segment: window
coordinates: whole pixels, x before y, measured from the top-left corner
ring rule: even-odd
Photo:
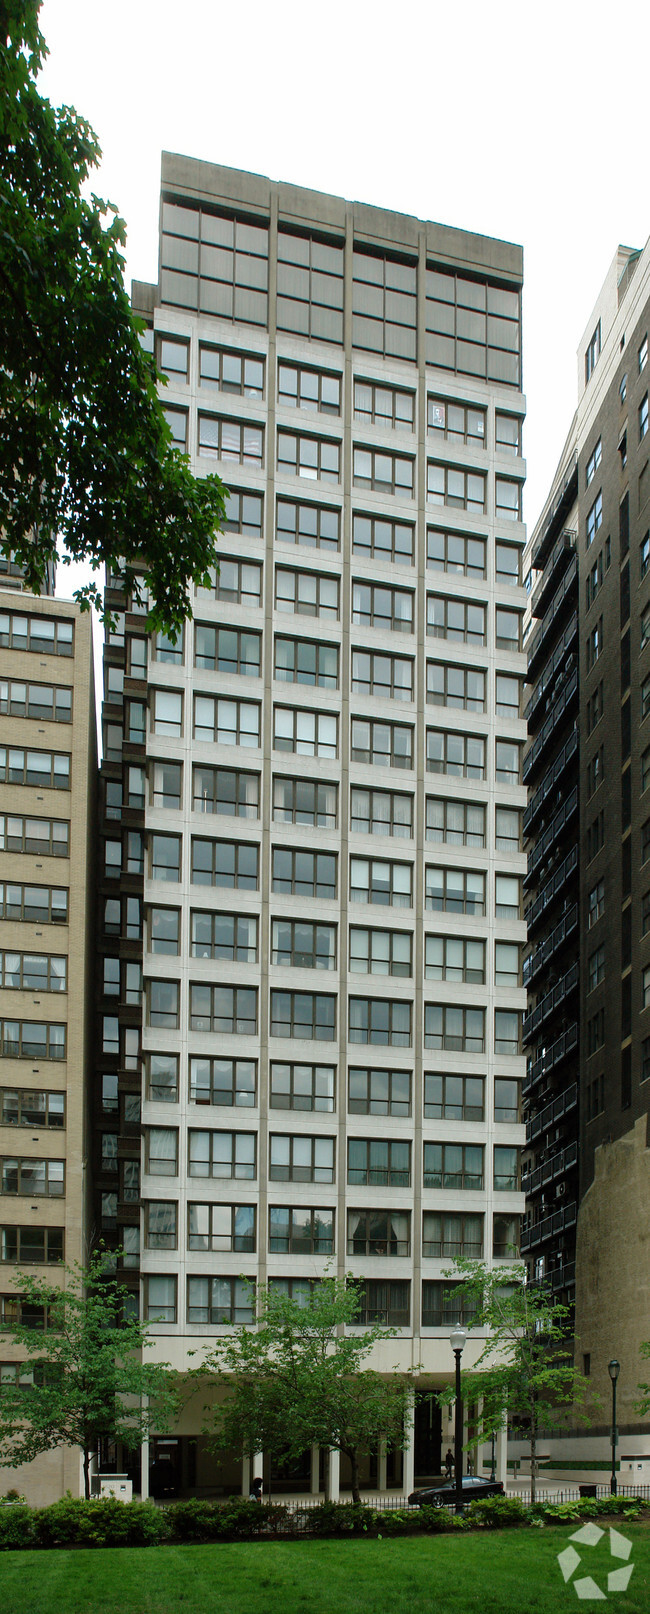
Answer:
[[[650,782],[650,747],[643,752],[641,759],[641,788],[643,793],[647,789]]]
[[[146,1089],[147,1097],[156,1102],[178,1102],[178,1076],[179,1058],[178,1054],[157,1053],[151,1052],[146,1055],[147,1084]]]
[[[426,797],[426,840],[483,848],[486,844],[485,835],[485,805],[455,801],[445,798]]]
[[[7,1195],[61,1197],[65,1195],[65,1160],[48,1159],[46,1160],[3,1157],[0,1163],[0,1193]]]
[[[299,920],[272,920],[271,937],[271,964],[290,967],[330,970],[336,968],[336,926]]]
[[[256,1102],[257,1080],[257,1065],[256,1060],[211,1058],[207,1056],[190,1057],[190,1100],[198,1104],[209,1104],[233,1107],[253,1107]]]
[[[256,1208],[252,1205],[244,1205],[204,1203],[189,1203],[188,1208],[188,1249],[201,1251],[252,1252],[256,1250]]]
[[[333,1112],[335,1108],[335,1070],[333,1066],[323,1065],[272,1062],[270,1077],[270,1108],[302,1111]]]
[[[320,548],[326,550],[338,550],[339,544],[340,513],[337,509],[301,503],[281,498],[277,499],[276,536],[278,540],[312,548]]]
[[[314,237],[293,235],[288,230],[278,229],[277,329],[292,331],[300,335],[341,344],[343,339],[343,247],[337,243],[320,241]]]
[[[62,1060],[66,1059],[66,1026],[61,1024],[13,1020],[6,1019],[0,1020],[0,1043],[3,1058],[12,1058]]]
[[[366,381],[356,380],[354,384],[354,421],[366,424],[373,424],[385,430],[400,430],[413,431],[414,427],[415,397],[414,393]]]
[[[586,526],[586,540],[587,546],[589,548],[602,524],[603,509],[602,502],[602,491],[599,491],[593,504],[588,512]]]
[[[642,651],[650,641],[650,605],[643,612],[641,616],[640,627],[640,651]]]
[[[312,781],[275,775],[273,783],[273,818],[275,822],[290,823],[312,827],[334,828],[337,822],[337,786],[333,784],[318,784]]]
[[[286,407],[295,407],[311,412],[323,412],[336,415],[340,415],[341,393],[341,379],[340,375],[300,367],[280,361],[278,365],[278,402]]]
[[[481,1258],[483,1253],[483,1215],[426,1211],[423,1215],[423,1234],[422,1253],[425,1258]]]
[[[347,1254],[355,1256],[408,1256],[410,1252],[410,1212],[350,1210],[347,1216]]]
[[[44,721],[56,721],[69,723],[72,719],[72,689],[61,686],[47,686],[40,684],[29,684],[12,680],[2,679],[0,683],[0,713],[12,716],[17,716]]]
[[[21,1264],[57,1264],[63,1260],[64,1250],[64,1228],[11,1225],[0,1227],[0,1261]],[[23,1316],[22,1320],[30,1326],[35,1326],[34,1319]],[[10,1326],[10,1320],[5,1314],[1,1319],[4,1326]],[[12,1295],[11,1300],[17,1304],[16,1297]]]
[[[37,1091],[26,1089],[17,1089],[1,1088],[0,1093],[0,1125],[7,1126],[32,1128],[62,1129],[65,1125],[65,1093]]]
[[[195,624],[194,634],[195,666],[205,669],[243,676],[260,677],[261,635],[257,633],[200,623]]]
[[[317,1208],[282,1206],[273,1205],[269,1209],[269,1249],[270,1253],[317,1254],[332,1255],[334,1248],[334,1210],[330,1208]]]
[[[217,348],[200,342],[199,347],[199,383],[203,387],[247,397],[262,398],[264,394],[264,358]]]
[[[215,598],[216,600],[245,605],[251,608],[259,607],[261,602],[262,568],[260,564],[231,557],[221,556],[219,563],[219,569],[210,571],[210,583],[208,587],[197,586],[197,598]]]
[[[22,920],[33,923],[67,923],[68,913],[68,891],[64,888],[52,888],[27,885],[20,883],[0,882],[0,918],[8,920]]]
[[[264,445],[264,427],[235,419],[211,415],[199,412],[198,419],[198,451],[200,455],[213,456],[223,461],[262,466]]]
[[[323,897],[334,899],[337,886],[337,855],[333,852],[307,852],[287,846],[273,846],[273,890],[286,896],[309,897]]]
[[[486,538],[455,532],[445,532],[436,528],[427,528],[427,564],[430,569],[480,578],[486,577]]]
[[[413,662],[410,658],[387,655],[383,653],[352,650],[352,692],[380,698],[411,701],[413,697]]]
[[[350,1114],[370,1114],[408,1117],[411,1113],[411,1071],[349,1067],[349,1085],[348,1108]]]
[[[495,913],[497,918],[508,919],[519,919],[521,910],[521,885],[519,877],[503,875],[497,873],[495,879]]]
[[[425,978],[484,985],[485,979],[485,942],[480,940],[471,940],[460,937],[426,935],[425,940]]]
[[[109,1054],[118,1057],[119,1055],[119,1022],[117,1017],[112,1015],[104,1015],[102,1018],[102,1050],[105,1054]]]
[[[466,600],[458,600],[445,596],[427,595],[427,633],[433,637],[444,638],[453,642],[482,645],[486,644],[486,607]]]
[[[639,430],[639,441],[643,440],[648,430],[649,408],[649,396],[647,391],[639,406],[638,412]]]
[[[348,1184],[355,1186],[374,1186],[411,1187],[411,1144],[405,1141],[353,1138],[348,1140],[348,1163],[347,1176]]]
[[[1,610],[0,615],[0,646],[29,652],[40,655],[54,655],[70,657],[73,655],[73,641],[74,625],[72,621],[59,620],[44,616],[30,616],[13,611]]]
[[[650,1008],[650,967],[645,967],[642,973],[642,1009]]]
[[[587,1058],[591,1057],[604,1044],[605,1038],[605,1012],[603,1006],[587,1019]]]
[[[252,1284],[248,1280],[228,1277],[189,1277],[187,1297],[187,1323],[196,1325],[251,1324],[254,1319],[254,1292]]]
[[[335,1138],[292,1135],[271,1134],[269,1141],[269,1176],[272,1181],[315,1182],[332,1183],[335,1179]]]
[[[154,805],[167,809],[176,810],[180,809],[182,797],[182,764],[165,761],[154,761],[152,772],[152,799]]]
[[[587,672],[592,669],[599,657],[602,651],[603,641],[603,619],[601,617],[588,634],[586,645],[586,662]]]
[[[647,362],[648,352],[648,337],[645,335],[638,350],[638,370],[640,374],[643,370]]]
[[[455,443],[468,444],[481,448],[485,447],[486,433],[486,410],[475,406],[468,406],[429,395],[427,403],[428,430],[432,436],[449,440]]]
[[[154,652],[155,660],[163,664],[182,665],[184,658],[184,632],[182,627],[178,636],[174,642],[167,633],[159,632],[156,636]],[[128,638],[131,676],[146,678],[147,641],[144,639]]]
[[[278,474],[296,476],[338,485],[340,478],[340,467],[341,445],[339,441],[323,438],[301,435],[279,428],[277,434],[277,460]]]
[[[349,1001],[349,1042],[398,1047],[410,1047],[412,1039],[411,1032],[411,1004],[407,1001],[359,998],[352,997]]]
[[[178,1207],[176,1201],[149,1201],[145,1207],[145,1248],[154,1250],[167,1249],[175,1250],[177,1246],[177,1217]]]
[[[518,785],[521,781],[521,745],[515,742],[496,739],[495,751],[495,775],[496,781],[510,785]]]
[[[337,726],[338,719],[335,714],[291,708],[275,705],[274,710],[274,734],[273,743],[276,750],[295,753],[299,755],[336,758],[338,749]]]
[[[7,989],[54,992],[67,992],[67,957],[42,954],[0,951],[0,987]]]
[[[424,1078],[424,1119],[441,1119],[482,1121],[484,1117],[484,1078],[474,1076],[464,1076],[426,1072]]]
[[[475,1305],[462,1293],[462,1286],[444,1281],[424,1281],[422,1287],[422,1323],[424,1327],[444,1328],[449,1329],[456,1324],[471,1327],[476,1315]]]
[[[497,410],[495,417],[495,449],[498,454],[520,456],[521,452],[521,443],[522,421],[519,417],[503,413]]]
[[[493,1185],[495,1191],[517,1191],[519,1187],[519,1171],[518,1162],[519,1150],[515,1147],[496,1145],[494,1149],[494,1172]]]
[[[408,1327],[410,1319],[410,1283],[406,1280],[396,1280],[384,1281],[364,1278],[361,1282],[359,1314],[353,1319],[353,1326],[365,1326],[377,1324],[388,1324],[394,1327]]]
[[[429,461],[427,465],[427,502],[432,505],[443,505],[483,514],[486,507],[486,478],[484,473],[473,471],[436,462]]]
[[[641,935],[647,934],[650,929],[650,892],[645,892],[642,897],[641,918]]]
[[[604,748],[602,745],[588,763],[586,772],[587,778],[587,798],[591,797],[600,786],[602,782],[604,773]]]
[[[520,985],[520,973],[519,948],[517,944],[496,941],[495,946],[495,985],[511,985],[516,986]]]
[[[424,1169],[423,1188],[441,1188],[459,1190],[481,1190],[484,1185],[483,1146],[471,1144],[443,1143],[425,1142],[423,1148]]]
[[[520,1218],[494,1214],[493,1219],[493,1258],[513,1260],[518,1258],[520,1246]]]
[[[177,1280],[175,1276],[151,1275],[144,1278],[144,1321],[156,1323],[177,1323]]]
[[[260,778],[258,774],[238,770],[200,766],[195,766],[193,770],[193,811],[256,820],[259,816]]]
[[[313,572],[300,572],[277,566],[276,571],[275,603],[277,611],[312,616],[327,620],[339,620],[339,581],[337,577]]]
[[[586,486],[589,486],[596,472],[600,465],[602,456],[602,441],[600,436],[587,460],[586,471]]]
[[[336,997],[331,995],[297,992],[271,991],[271,1036],[278,1037],[334,1041],[336,1034]]]
[[[180,737],[182,733],[182,693],[155,689],[154,694],[153,723],[154,734],[172,737]],[[136,736],[131,728],[129,732],[129,738],[133,740]],[[144,720],[140,732],[144,738]]]
[[[197,1177],[227,1180],[234,1179],[254,1180],[256,1176],[256,1133],[250,1132],[214,1131],[189,1129],[188,1138],[188,1170],[190,1177]]]
[[[350,901],[374,904],[411,907],[412,902],[412,865],[381,860],[351,857],[350,863]]]
[[[262,539],[263,501],[262,495],[249,492],[230,489],[226,496],[226,505],[224,525],[224,531],[240,533],[245,536]]]
[[[587,734],[591,734],[601,719],[603,715],[604,704],[603,700],[604,690],[603,682],[601,681],[587,701]]]
[[[402,262],[387,256],[355,251],[353,255],[352,326],[353,347],[413,361],[416,357],[417,271],[415,263]]]
[[[355,487],[404,498],[413,498],[415,461],[412,457],[402,456],[382,450],[354,445],[353,451],[353,483]]]
[[[194,737],[200,741],[242,747],[257,748],[260,743],[260,707],[258,703],[226,698],[194,694]]]
[[[519,1054],[520,1048],[521,1014],[516,1010],[495,1009],[495,1054],[514,1055]]]
[[[219,887],[257,890],[258,881],[259,848],[257,843],[216,841],[192,838],[192,883]]]
[[[48,856],[69,857],[70,827],[69,822],[46,818],[42,819],[6,813],[0,815],[0,851],[34,853],[38,856]]]
[[[589,381],[600,355],[601,347],[601,324],[599,320],[588,346],[585,355],[585,384]]]
[[[511,520],[520,522],[521,518],[522,485],[520,482],[507,478],[495,476],[495,516],[497,521]]]
[[[640,581],[646,576],[650,567],[650,532],[647,532],[640,546],[639,558]]]
[[[188,417],[187,410],[163,405],[163,414],[170,431],[174,447],[183,453],[187,453],[187,439]]]
[[[429,703],[459,709],[481,712],[485,712],[486,696],[486,675],[484,671],[446,663],[427,662],[427,699]]]
[[[514,676],[496,673],[496,714],[514,719],[518,718],[520,711],[520,680]]]
[[[382,767],[412,768],[413,728],[405,726],[377,721],[369,721],[353,718],[351,736],[352,761],[363,762]]]
[[[179,1024],[179,1008],[180,990],[179,983],[162,979],[156,979],[148,982],[148,1025],[176,1029]]]
[[[515,586],[519,585],[521,578],[521,565],[522,547],[498,541],[495,544],[495,573],[497,581]]]
[[[641,840],[641,861],[643,865],[650,856],[650,818],[642,825]]]
[[[604,880],[601,880],[591,889],[588,895],[588,929],[592,928],[604,912],[605,894],[605,887]]]
[[[485,1050],[485,1009],[473,1009],[450,1005],[425,1004],[424,1048],[480,1053]]]
[[[181,837],[154,833],[151,837],[151,879],[158,880],[176,882],[180,879],[181,853]]]
[[[350,829],[359,833],[378,835],[387,835],[398,838],[410,838],[412,834],[413,810],[413,797],[401,793],[362,789],[353,785],[351,789],[350,810]]]
[[[351,973],[374,974],[392,976],[410,977],[412,973],[412,961],[411,957],[412,941],[410,932],[369,929],[353,926],[350,930],[349,968]]]
[[[140,831],[128,831],[126,837],[126,873],[142,875],[144,871],[144,840]]]
[[[352,520],[352,552],[369,558],[377,558],[397,563],[413,564],[415,544],[415,532],[412,524],[354,512]]]
[[[255,988],[226,986],[221,984],[191,983],[190,988],[190,1029],[195,1031],[254,1035],[257,1030],[257,992]]]
[[[495,615],[495,640],[496,648],[518,652],[521,646],[521,613],[497,607]]]
[[[0,746],[0,783],[35,786],[39,788],[70,789],[70,755],[12,747]]]
[[[274,649],[274,676],[276,680],[333,689],[338,688],[338,647],[317,641],[293,639],[276,635]]]
[[[485,873],[481,871],[428,866],[425,871],[425,906],[428,910],[484,916],[485,912]]]
[[[431,365],[515,385],[519,384],[520,331],[519,326],[519,294],[517,289],[468,279],[451,271],[428,266],[426,277],[426,362]]]
[[[210,911],[193,911],[191,915],[191,956],[197,958],[227,959],[245,963],[255,963],[258,956],[258,922],[256,916]]]
[[[102,1132],[101,1137],[101,1150],[100,1169],[103,1174],[117,1174],[118,1166],[118,1137],[117,1133]]]
[[[486,743],[484,738],[451,731],[441,731],[428,729],[426,734],[427,754],[427,771],[434,773],[445,774],[452,777],[461,777],[481,780],[485,778],[485,765]]]
[[[353,582],[352,589],[352,621],[354,625],[379,628],[385,631],[413,632],[413,620],[414,598],[411,591],[384,586]]]
[[[519,1084],[515,1079],[496,1077],[494,1085],[494,1120],[499,1123],[518,1122],[520,1118]]]

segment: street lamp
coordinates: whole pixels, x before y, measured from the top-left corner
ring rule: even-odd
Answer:
[[[612,1385],[612,1416],[611,1439],[611,1472],[610,1491],[612,1495],[617,1495],[616,1454],[617,1439],[616,1414],[616,1404],[617,1382],[620,1371],[620,1362],[616,1359],[612,1359],[608,1364],[608,1370]]]
[[[457,1514],[461,1513],[463,1504],[462,1495],[463,1424],[463,1412],[461,1396],[461,1358],[467,1337],[467,1331],[461,1326],[456,1324],[450,1333],[450,1342],[455,1359],[455,1449],[454,1453],[455,1475],[455,1509]]]

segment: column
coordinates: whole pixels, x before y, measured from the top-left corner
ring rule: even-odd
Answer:
[[[503,1482],[504,1492],[507,1487],[507,1426],[505,1423],[497,1430],[496,1451],[496,1480]]]
[[[378,1492],[385,1493],[387,1488],[387,1452],[385,1440],[381,1440],[379,1444],[378,1457]]]
[[[150,1443],[148,1434],[142,1439],[141,1450],[141,1480],[140,1491],[141,1501],[149,1500],[149,1474],[150,1452]]]
[[[320,1488],[320,1448],[316,1445],[312,1445],[311,1450],[310,1483],[310,1490],[312,1495],[318,1495]]]
[[[340,1451],[331,1449],[328,1455],[329,1467],[329,1500],[333,1502],[338,1502],[340,1498]]]
[[[406,1498],[414,1488],[414,1466],[415,1454],[414,1450],[415,1420],[415,1410],[414,1395],[411,1394],[405,1414],[405,1428],[403,1458],[403,1488]]]

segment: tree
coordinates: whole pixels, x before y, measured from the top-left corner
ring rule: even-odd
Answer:
[[[178,1406],[169,1364],[144,1363],[141,1353],[151,1345],[146,1328],[125,1311],[128,1292],[111,1274],[115,1258],[99,1251],[86,1267],[62,1267],[65,1287],[55,1287],[44,1279],[21,1273],[17,1275],[23,1311],[43,1318],[42,1327],[26,1321],[3,1329],[26,1354],[29,1374],[17,1375],[15,1383],[3,1380],[0,1392],[0,1466],[15,1467],[59,1446],[77,1446],[83,1454],[85,1496],[90,1496],[90,1462],[101,1436],[122,1441],[130,1450],[139,1446],[155,1422],[156,1430],[168,1428]]]
[[[646,1416],[650,1411],[650,1383],[641,1381],[636,1387],[640,1393],[640,1399],[635,1404],[635,1409],[640,1416]],[[646,1359],[650,1358],[650,1341],[648,1342],[642,1342],[640,1346],[640,1354],[642,1358]]]
[[[28,585],[38,593],[49,562],[57,558],[57,534],[63,546],[63,562],[86,562],[97,572],[104,563],[123,576],[125,591],[132,592],[140,571],[152,597],[151,627],[176,631],[189,612],[188,583],[201,581],[216,562],[215,536],[224,516],[224,490],[218,476],[195,480],[186,458],[175,450],[158,396],[155,367],[138,339],[143,326],[132,314],[123,282],[125,228],[114,207],[82,191],[101,154],[94,131],[72,108],[55,109],[36,89],[35,77],[47,51],[37,23],[41,0],[0,0],[0,324],[3,350],[0,371],[0,530],[3,548],[24,566]],[[75,592],[83,609],[102,602],[95,580]]]
[[[527,1426],[531,1468],[531,1500],[535,1500],[538,1435],[540,1428],[561,1424],[569,1406],[577,1416],[587,1418],[583,1405],[590,1386],[574,1367],[570,1329],[570,1308],[554,1300],[544,1285],[530,1283],[522,1266],[492,1270],[480,1262],[460,1261],[446,1276],[454,1280],[454,1297],[464,1297],[466,1310],[473,1318],[467,1327],[485,1331],[488,1336],[473,1370],[461,1376],[463,1400],[476,1403],[479,1438],[486,1439],[503,1424],[505,1415]],[[449,1405],[455,1397],[452,1385],[438,1398]]]
[[[360,1294],[357,1286],[348,1280],[327,1277],[314,1285],[303,1303],[271,1288],[257,1290],[257,1326],[239,1327],[215,1345],[196,1372],[201,1380],[211,1382],[226,1393],[206,1409],[206,1427],[215,1445],[251,1452],[263,1451],[295,1458],[311,1444],[345,1453],[351,1465],[353,1500],[359,1503],[359,1463],[362,1455],[376,1449],[380,1441],[402,1443],[411,1387],[411,1376],[396,1372],[388,1378],[362,1365],[376,1343],[394,1336],[397,1330],[376,1325],[348,1332],[359,1316]]]

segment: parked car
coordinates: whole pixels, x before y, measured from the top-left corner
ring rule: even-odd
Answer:
[[[455,1482],[416,1489],[410,1494],[407,1501],[412,1505],[453,1505],[456,1497]],[[489,1481],[473,1476],[462,1476],[462,1492],[463,1502],[503,1494],[503,1482]]]

